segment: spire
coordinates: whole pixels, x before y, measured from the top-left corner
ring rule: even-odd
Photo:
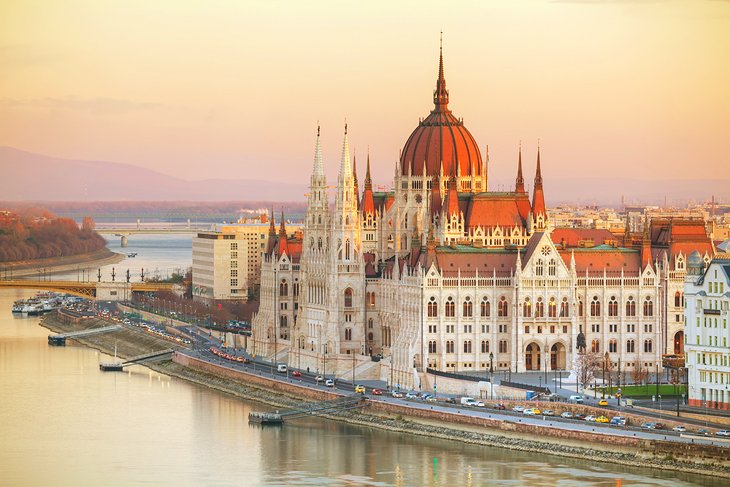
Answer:
[[[443,33],[441,33],[440,42],[439,69],[439,73],[436,86],[436,90],[434,92],[434,103],[437,110],[446,110],[448,103],[448,91],[446,87],[444,75],[442,41]]]
[[[314,159],[313,176],[324,176],[324,171],[322,155],[321,151],[320,138],[320,127],[318,123],[317,130],[317,134]]]
[[[536,174],[534,182],[534,192],[533,197],[532,210],[534,217],[538,217],[540,215],[546,216],[546,212],[543,189],[543,182],[541,174],[540,151],[539,143],[538,141],[537,162]]]
[[[515,187],[515,193],[523,193],[525,192],[523,175],[522,170],[521,146],[521,141],[519,146],[518,165],[518,169]],[[539,162],[538,163],[539,168]]]
[[[288,246],[284,215],[283,208],[281,214],[281,218],[279,234],[279,255],[288,254]]]
[[[345,126],[342,152],[340,174],[341,176],[348,177],[352,175],[352,169],[350,163],[350,155],[349,144],[347,134],[348,128],[345,122]]]

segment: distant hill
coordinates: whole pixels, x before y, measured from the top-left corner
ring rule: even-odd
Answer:
[[[291,184],[267,181],[235,179],[212,179],[188,181],[130,164],[64,159],[35,154],[8,147],[0,147],[0,201],[167,201],[208,202],[237,201],[256,202],[304,202],[308,184]],[[574,203],[619,206],[622,194],[627,204],[663,204],[665,200],[674,205],[708,201],[713,194],[718,202],[730,202],[730,179],[658,179],[653,181],[624,178],[564,178],[555,178],[545,173],[544,185],[548,204]],[[499,180],[489,185],[494,190],[500,190]],[[505,190],[515,183],[511,180],[504,185]]]
[[[210,179],[195,181],[187,181],[134,165],[110,162],[63,159],[31,153],[8,147],[0,147],[0,167],[2,171],[0,179],[0,199],[8,201],[225,201],[305,201],[306,184],[300,185],[256,180]]]

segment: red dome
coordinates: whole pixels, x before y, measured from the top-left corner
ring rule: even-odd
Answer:
[[[420,122],[407,141],[401,154],[401,167],[402,175],[418,175],[422,175],[424,162],[428,176],[439,176],[443,162],[443,175],[448,176],[458,173],[457,161],[459,165],[461,176],[474,175],[482,176],[482,157],[476,142],[470,132],[464,127],[463,122],[456,118],[448,108],[448,93],[446,89],[443,71],[443,59],[440,55],[439,76],[434,94],[434,101],[435,107],[428,116]]]

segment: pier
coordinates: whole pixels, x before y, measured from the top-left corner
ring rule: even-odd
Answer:
[[[363,407],[367,405],[367,398],[359,394],[341,397],[336,399],[304,404],[302,407],[273,412],[251,412],[249,415],[249,423],[253,423],[265,425],[281,425],[286,420],[296,419],[307,416],[316,416],[333,412],[354,409]]]
[[[113,325],[104,327],[90,329],[74,332],[72,332],[48,336],[48,344],[55,346],[62,346],[66,344],[66,339],[70,339],[111,332],[122,329],[122,325]]]

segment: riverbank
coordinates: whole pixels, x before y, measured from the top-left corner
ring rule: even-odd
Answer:
[[[38,259],[30,261],[0,263],[0,278],[5,279],[24,277],[37,277],[40,271],[46,275],[60,273],[72,272],[81,269],[95,269],[107,265],[115,264],[124,260],[126,256],[105,248],[95,252],[63,257],[43,259]]]
[[[589,439],[610,436],[589,433],[579,434],[570,433],[558,438],[529,431],[521,425],[492,420],[494,427],[486,428],[477,421],[470,421],[469,416],[450,413],[440,418],[428,417],[434,414],[405,406],[372,402],[367,411],[351,411],[328,415],[329,418],[354,424],[397,432],[522,451],[551,454],[597,462],[607,462],[643,468],[654,468],[730,478],[730,467],[718,463],[712,455],[691,462],[677,458],[683,455],[694,455],[698,445],[676,444],[676,455],[668,454],[666,449],[661,448],[666,442],[632,439],[603,443]],[[301,405],[305,397],[313,400],[323,398],[331,393],[300,386],[295,383],[273,382],[267,378],[209,364],[206,368],[185,366],[171,361],[148,365],[153,370],[242,398],[256,401],[275,407],[283,408]],[[170,347],[169,342],[133,329],[126,329],[118,333],[82,338],[79,342],[106,353],[112,353],[116,342],[118,355],[126,357]],[[99,326],[109,323],[96,319],[85,321],[81,324],[61,319],[56,315],[49,315],[41,322],[44,327],[60,332]],[[707,453],[714,452],[713,448],[708,448]]]

